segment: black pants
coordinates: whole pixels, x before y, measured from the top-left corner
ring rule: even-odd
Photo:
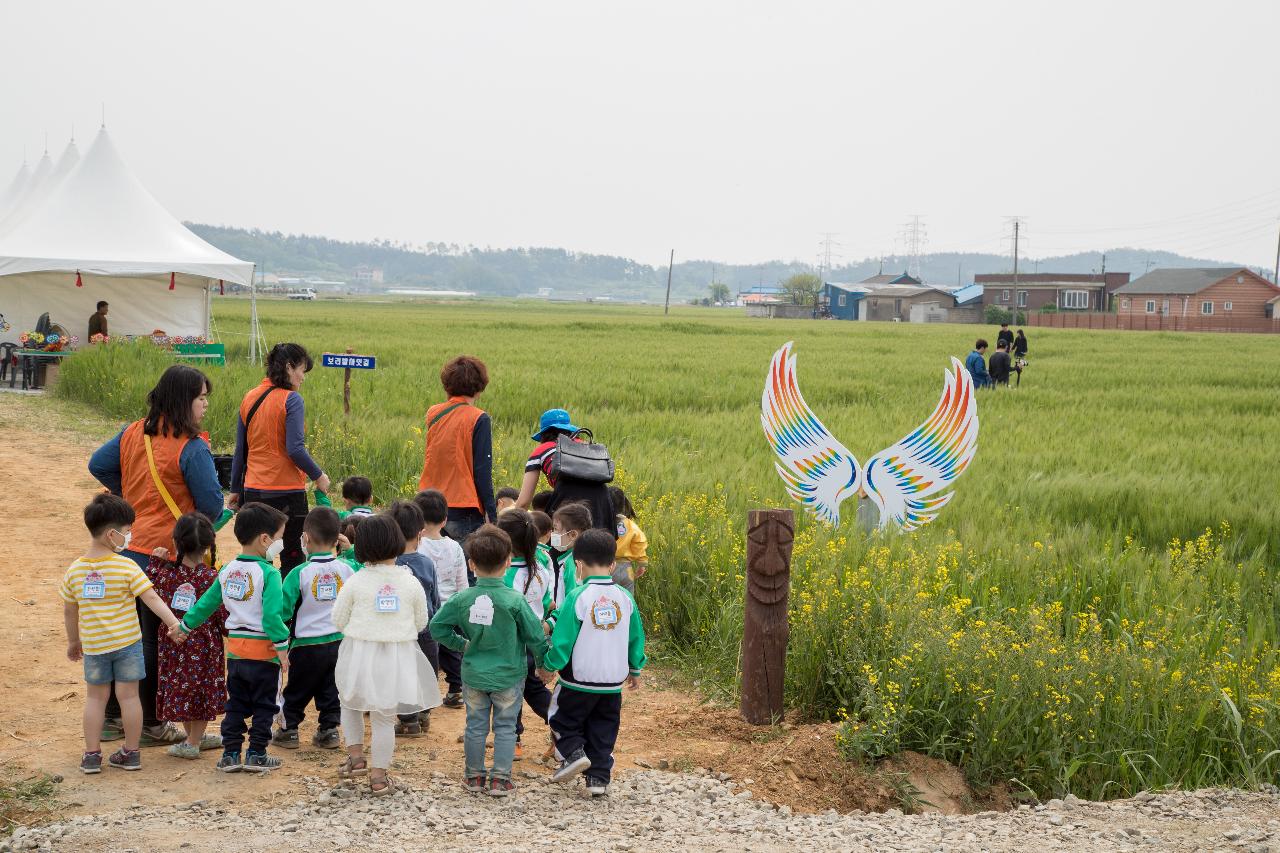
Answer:
[[[438,651],[440,667],[444,672],[449,692],[460,692],[462,685],[461,674],[462,654],[446,646],[440,645]]]
[[[556,695],[557,707],[549,722],[556,737],[556,750],[566,758],[582,748],[592,763],[586,775],[606,782],[610,781],[613,762],[612,753],[619,729],[622,700],[620,693],[589,693],[561,686]]]
[[[145,672],[144,678],[138,684],[139,697],[143,714],[143,726],[149,728],[163,722],[156,719],[156,709],[158,682],[158,643],[157,632],[161,626],[160,619],[139,600],[136,604],[141,632]],[[113,682],[105,711],[105,718],[120,720],[122,714],[114,690]]]
[[[437,641],[425,633],[418,636],[418,644],[437,676],[441,669],[439,655],[440,647]],[[400,720],[406,722],[415,721],[418,717],[418,713],[402,714],[397,715]]]
[[[287,518],[283,540],[284,549],[280,557],[280,568],[282,575],[287,574],[290,570],[307,561],[301,545],[301,535],[306,516],[309,510],[305,491],[271,492],[258,491],[245,489],[242,503],[257,502],[265,504],[284,512]]]
[[[221,728],[224,752],[236,753],[240,752],[246,729],[246,717],[253,720],[248,730],[249,750],[265,754],[271,735],[272,720],[278,709],[276,702],[279,685],[280,668],[278,664],[267,661],[236,659],[228,659],[226,681],[228,696]]]
[[[335,673],[340,641],[320,644],[296,646],[290,650],[290,666],[287,683],[283,692],[285,728],[295,730],[305,718],[305,710],[308,703],[314,701],[320,730],[339,728],[341,706],[335,679]]]
[[[485,517],[480,510],[472,508],[450,508],[448,512],[448,516],[444,530],[446,534],[460,544],[465,543],[466,538],[485,523]],[[469,586],[475,586],[476,579],[468,564],[467,573]]]
[[[527,673],[523,693],[524,703],[528,705],[534,713],[545,722],[548,720],[548,712],[551,701],[551,693],[543,682],[535,676],[536,667],[532,654],[527,652]],[[521,736],[524,730],[522,719],[522,709],[517,718],[517,739]]]

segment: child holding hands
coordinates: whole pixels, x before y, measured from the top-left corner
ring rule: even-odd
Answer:
[[[221,739],[205,733],[208,723],[223,713],[226,696],[224,674],[222,628],[227,615],[220,605],[214,614],[179,646],[169,642],[158,642],[157,715],[159,719],[183,723],[187,736],[185,742],[170,745],[168,755],[186,759],[197,759],[202,749],[216,749],[221,746]],[[180,619],[217,580],[217,570],[204,562],[206,554],[211,552],[215,539],[214,528],[207,517],[199,513],[188,513],[178,518],[173,531],[173,561],[167,549],[157,548],[146,570],[157,591]]]
[[[139,747],[142,725],[142,709],[137,688],[145,673],[141,635],[135,602],[138,598],[170,628],[179,624],[176,616],[169,610],[137,563],[120,554],[130,543],[130,529],[136,517],[133,509],[123,498],[105,493],[97,495],[85,509],[82,517],[92,539],[88,550],[67,569],[60,588],[68,643],[67,656],[72,661],[83,661],[87,697],[83,717],[85,749],[79,769],[86,774],[100,774],[102,763],[100,744],[106,704],[114,681],[126,738],[123,746],[108,758],[108,766],[133,771],[141,769]]]

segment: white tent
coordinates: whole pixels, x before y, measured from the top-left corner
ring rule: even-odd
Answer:
[[[37,209],[74,169],[81,158],[73,140],[71,140],[55,164],[50,161],[47,151],[42,158],[30,180],[24,188],[22,194],[16,198],[12,207],[0,214],[0,235],[10,231]]]
[[[4,218],[8,212],[23,196],[31,176],[31,171],[25,161],[11,182],[0,196],[0,219]]]
[[[35,209],[24,208],[21,221],[0,224],[0,313],[11,328],[0,340],[14,340],[22,331],[33,329],[39,316],[48,311],[52,320],[84,339],[88,320],[99,300],[110,302],[109,327],[112,335],[161,333],[172,335],[209,335],[209,298],[220,281],[252,286],[253,264],[236,259],[202,240],[169,214],[127,168],[104,128],[78,164],[54,186],[48,187]],[[46,180],[56,171],[50,164],[45,173]]]

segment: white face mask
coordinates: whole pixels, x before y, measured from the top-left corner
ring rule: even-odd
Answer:
[[[268,547],[265,555],[268,560],[273,560],[282,553],[284,546],[283,539],[274,539]]]
[[[112,545],[114,551],[118,553],[128,549],[131,539],[131,531],[121,534],[123,538],[123,543],[119,546]],[[119,531],[115,531],[114,532],[119,533]]]
[[[560,532],[552,532],[550,539],[550,545],[557,550],[566,550],[569,544],[568,535]]]

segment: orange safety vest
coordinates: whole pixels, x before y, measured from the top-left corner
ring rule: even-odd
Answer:
[[[272,491],[298,491],[306,489],[306,474],[294,464],[285,448],[286,404],[291,390],[275,387],[269,378],[264,378],[263,382],[244,396],[239,411],[242,424],[256,402],[268,389],[275,388],[269,393],[255,412],[246,432],[247,465],[243,483],[245,489]]]
[[[483,511],[475,486],[473,468],[473,434],[475,425],[484,411],[460,398],[452,398],[429,408],[425,417],[426,433],[424,467],[419,482],[420,489],[437,489],[443,493],[450,508],[471,508]],[[435,418],[448,408],[448,414]]]
[[[172,535],[176,519],[156,487],[149,467],[144,440],[144,420],[138,420],[128,426],[119,439],[122,495],[135,511],[130,550],[148,555],[157,547],[172,548]],[[195,504],[180,468],[180,456],[190,438],[156,435],[151,437],[152,450],[158,475],[182,513],[194,512]]]

